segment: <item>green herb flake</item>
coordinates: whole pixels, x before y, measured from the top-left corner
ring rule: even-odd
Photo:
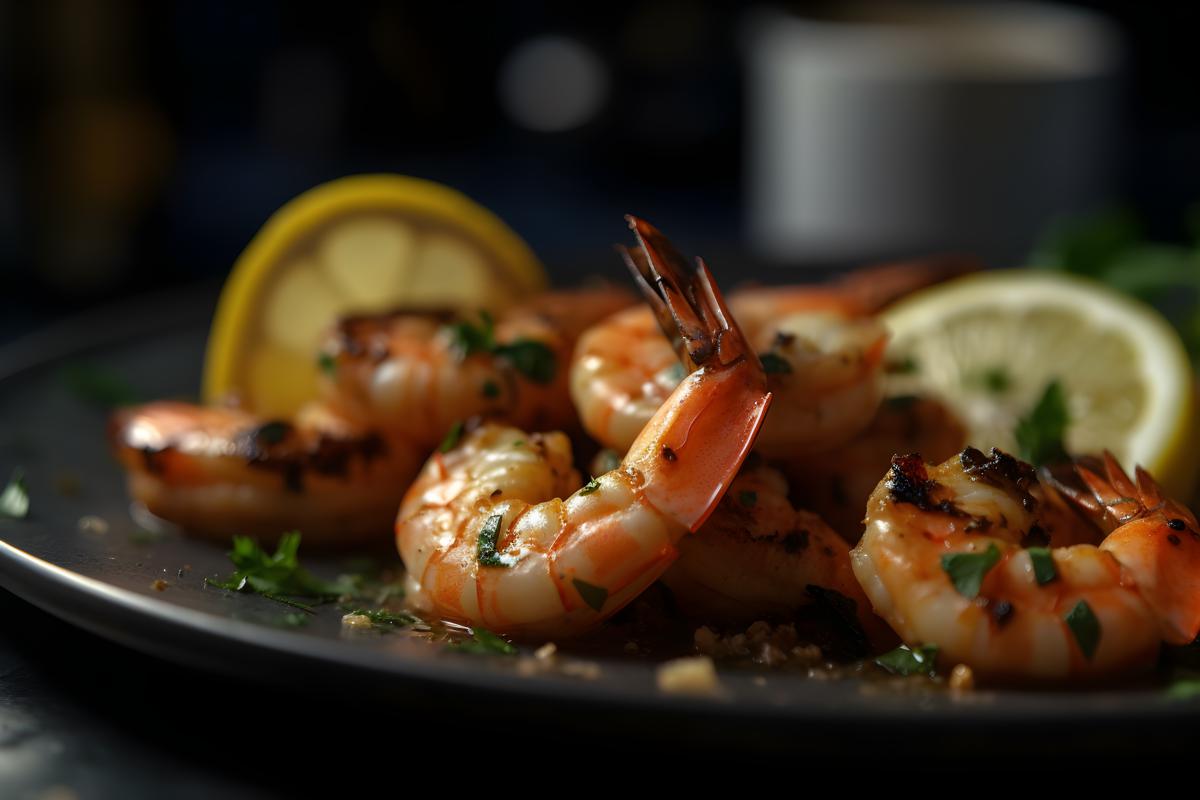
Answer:
[[[479,565],[490,567],[510,567],[515,563],[515,559],[509,555],[498,553],[496,548],[500,533],[503,520],[503,514],[496,514],[488,517],[480,530],[477,541],[477,561]]]
[[[276,444],[284,440],[291,430],[291,425],[283,421],[270,421],[260,426],[255,433],[255,437],[259,442],[267,444]]]
[[[1189,676],[1191,677],[1179,678],[1171,682],[1166,688],[1166,693],[1169,698],[1173,700],[1190,700],[1200,697],[1200,677]]]
[[[1071,631],[1080,649],[1089,661],[1094,655],[1099,644],[1102,633],[1100,622],[1086,601],[1080,599],[1065,616],[1064,620]]]
[[[579,490],[579,495],[588,495],[598,491],[601,485],[598,479],[592,476],[589,481]]]
[[[788,374],[794,372],[791,363],[786,359],[774,352],[767,352],[759,354],[759,359],[762,364],[764,372],[768,374]]]
[[[62,377],[69,391],[85,403],[104,409],[132,405],[140,401],[139,393],[121,376],[111,371],[92,364],[83,363],[69,366],[63,370]]]
[[[496,398],[500,396],[501,391],[498,384],[491,380],[487,380],[483,383],[482,390],[482,396],[489,398]]]
[[[526,339],[519,339],[511,343],[494,347],[493,351],[496,356],[507,361],[520,373],[533,382],[541,384],[548,384],[553,381],[557,370],[555,355],[552,349],[542,342]]]
[[[490,314],[486,311],[479,311],[480,323],[476,325],[466,321],[460,321],[447,326],[452,345],[461,358],[480,353],[492,353],[496,345],[494,337],[494,322]]]
[[[23,471],[19,468],[14,470],[8,483],[0,495],[0,516],[15,519],[24,519],[28,514],[30,503],[27,488],[25,484]]]
[[[985,552],[965,552],[949,553],[941,555],[941,566],[947,574],[958,592],[965,597],[972,599],[978,596],[984,576],[999,562],[1001,555],[999,548],[991,542]]]
[[[874,663],[893,675],[908,676],[922,674],[934,674],[936,670],[936,659],[939,648],[933,644],[927,644],[911,649],[905,644],[876,658]]]
[[[746,507],[754,507],[757,502],[757,492],[753,491],[739,491],[738,495],[738,499],[741,504]]]
[[[1044,585],[1053,581],[1057,578],[1057,570],[1050,549],[1046,547],[1031,547],[1027,549],[1033,569],[1035,580],[1040,585]]]
[[[478,655],[495,655],[512,656],[518,653],[518,649],[499,636],[485,629],[476,627],[471,629],[471,639],[466,641],[458,642],[447,645],[447,649],[454,651]]]
[[[291,599],[295,597],[313,598],[320,602],[328,602],[355,589],[345,577],[335,581],[326,581],[314,576],[301,566],[298,560],[298,552],[301,536],[299,532],[294,531],[283,535],[280,539],[274,554],[268,554],[252,538],[237,536],[233,537],[233,550],[228,554],[236,569],[226,580],[204,579],[207,584],[227,590],[260,594],[267,598],[309,611],[312,607]]]
[[[526,443],[524,439],[520,439],[512,441],[512,447],[517,448],[524,446]]]
[[[383,609],[369,609],[355,608],[345,611],[347,615],[363,616],[370,620],[372,624],[379,626],[406,627],[419,622],[418,618],[405,612],[394,612]]]
[[[916,374],[919,370],[919,364],[915,358],[910,355],[894,361],[890,361],[885,364],[885,372],[896,375],[911,374]]]
[[[582,599],[588,606],[598,613],[601,611],[608,597],[608,590],[603,587],[592,584],[581,579],[575,578],[572,583]]]
[[[464,431],[464,424],[461,420],[453,423],[445,435],[438,448],[438,452],[443,453],[447,453],[454,449],[459,443]]]
[[[1038,467],[1068,459],[1063,439],[1070,421],[1064,392],[1060,383],[1055,379],[1049,383],[1038,401],[1028,415],[1019,419],[1015,432],[1015,436],[1021,458]]]
[[[318,367],[323,374],[331,377],[336,374],[337,366],[337,361],[336,356],[330,353],[321,352],[318,356],[317,361]]]
[[[284,627],[294,628],[305,627],[311,619],[310,615],[305,613],[289,612],[282,615],[279,621],[280,625]]]
[[[1012,386],[1012,379],[1007,369],[1002,366],[995,366],[983,370],[977,373],[969,373],[964,380],[969,385],[977,386],[992,394],[1003,394]]]

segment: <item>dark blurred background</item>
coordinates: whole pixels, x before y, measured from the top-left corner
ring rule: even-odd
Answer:
[[[803,262],[849,263],[855,254],[780,257],[748,240],[747,49],[754,46],[745,9],[677,0],[575,4],[362,3],[313,6],[263,2],[120,2],[116,0],[47,0],[0,6],[0,268],[5,279],[0,308],[0,339],[6,340],[63,315],[120,297],[220,278],[265,219],[289,198],[318,183],[349,173],[390,171],[426,177],[452,185],[493,209],[530,242],[560,283],[582,273],[616,267],[608,245],[622,238],[621,214],[632,210],[655,221],[690,251],[738,261],[740,273],[788,281]],[[1200,108],[1194,93],[1196,12],[1187,3],[1073,3],[1109,18],[1123,54],[1105,85],[1113,89],[1110,150],[1105,151],[1106,174],[1065,213],[1122,203],[1137,210],[1151,235],[1170,240],[1185,237],[1186,209],[1200,197]],[[950,231],[920,241],[921,248],[959,247],[963,243]],[[1035,242],[1022,232],[996,252],[1025,253]],[[837,11],[841,4],[796,3],[789,7],[809,15]],[[910,245],[884,245],[872,257],[910,256]],[[1047,226],[1058,209],[1038,209]]]

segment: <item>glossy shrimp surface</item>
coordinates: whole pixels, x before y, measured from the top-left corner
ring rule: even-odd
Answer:
[[[1039,482],[1030,466],[995,450],[988,456],[970,447],[937,467],[923,464],[919,456],[899,456],[868,502],[866,532],[852,554],[855,574],[878,612],[909,645],[935,644],[945,665],[964,663],[982,677],[1007,681],[1039,681],[1105,677],[1146,669],[1154,664],[1162,642],[1183,643],[1193,640],[1200,628],[1200,536],[1192,513],[1163,496],[1151,478],[1139,469],[1136,485],[1107,454],[1102,476],[1084,466],[1075,467],[1085,489],[1065,490],[1071,503],[1092,517],[1086,521],[1055,497],[1056,491]]]
[[[321,348],[325,371],[321,398],[345,416],[386,432],[390,438],[408,440],[425,457],[455,422],[474,416],[484,416],[518,426],[569,427],[575,418],[567,390],[567,365],[577,337],[584,328],[633,302],[631,293],[611,287],[546,293],[493,319],[484,315],[400,313],[343,319],[325,338]]]
[[[771,457],[820,450],[855,434],[869,423],[882,397],[881,364],[886,335],[880,323],[864,313],[855,299],[833,289],[807,287],[745,290],[730,297],[730,306],[752,347],[762,358],[775,400],[757,447]],[[579,340],[571,365],[570,390],[583,426],[594,438],[616,451],[624,450],[685,374],[669,343],[661,337],[647,308],[632,308],[613,316],[589,329]]]
[[[692,268],[648,223],[629,218],[641,248],[625,255],[664,332],[677,341],[690,372],[641,430],[619,466],[582,486],[571,467],[569,444],[561,434],[530,435],[509,427],[486,425],[468,434],[458,448],[432,456],[405,500],[396,524],[397,544],[409,574],[412,603],[441,618],[521,637],[564,636],[581,632],[614,613],[655,581],[677,556],[679,539],[698,529],[721,498],[750,449],[771,400],[761,366],[728,313],[702,261]]]
[[[300,529],[309,543],[346,544],[387,537],[404,493],[426,458],[457,420],[480,415],[524,425],[545,420],[565,425],[573,417],[563,366],[581,326],[630,302],[632,294],[612,288],[548,294],[505,314],[492,326],[481,320],[469,326],[452,315],[393,313],[341,320],[325,339],[323,393],[291,420],[264,419],[244,409],[158,402],[122,410],[110,422],[110,438],[117,457],[128,472],[131,495],[153,513],[198,534],[226,538],[232,532],[271,539],[290,529]],[[463,339],[468,338],[475,349],[464,350]]]
[[[794,508],[788,498],[788,484],[780,472],[760,462],[743,468],[712,515],[695,536],[687,537],[679,544],[680,557],[662,577],[683,612],[709,623],[747,623],[766,618],[791,618],[798,609],[822,602],[833,593],[852,602],[857,624],[874,643],[891,643],[894,639],[884,623],[870,611],[870,603],[857,582],[851,567],[848,546],[817,514]]]

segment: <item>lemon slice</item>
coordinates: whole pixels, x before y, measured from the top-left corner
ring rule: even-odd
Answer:
[[[368,175],[343,178],[317,187],[292,200],[271,217],[238,259],[220,297],[207,347],[203,391],[207,403],[235,396],[241,404],[264,415],[290,415],[315,394],[318,376],[317,351],[320,334],[340,315],[373,312],[397,307],[497,309],[545,288],[545,272],[527,245],[496,216],[456,191],[429,181],[396,175]]]
[[[918,292],[889,309],[882,318],[893,334],[888,348],[889,394],[931,393],[944,399],[958,412],[968,430],[969,443],[981,448],[997,447],[1016,453],[1014,433],[1018,420],[1029,413],[1051,381],[1058,380],[1064,389],[1070,418],[1065,440],[1068,451],[1088,454],[1110,449],[1127,468],[1139,463],[1152,472],[1168,490],[1185,496],[1194,484],[1197,464],[1193,452],[1193,375],[1180,338],[1164,318],[1148,306],[1091,281],[1042,271],[1008,270],[973,275]]]

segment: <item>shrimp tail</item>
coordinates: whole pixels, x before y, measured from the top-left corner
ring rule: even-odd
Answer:
[[[1098,464],[1096,459],[1080,459],[1073,469],[1088,491],[1073,490],[1060,484],[1057,488],[1102,526],[1110,530],[1152,513],[1161,511],[1165,516],[1185,519],[1194,529],[1196,525],[1195,517],[1189,509],[1164,495],[1159,485],[1149,473],[1138,465],[1135,471],[1136,482],[1126,474],[1113,454],[1106,450]]]
[[[623,463],[646,474],[661,474],[664,469],[677,473],[676,478],[647,483],[644,496],[655,506],[695,532],[708,518],[750,451],[765,418],[771,399],[762,365],[733,318],[702,259],[690,264],[653,225],[630,215],[627,219],[637,238],[639,250],[623,250],[625,260],[667,337],[671,339],[690,374],[677,390],[679,402],[661,408],[632,445]],[[703,469],[706,479],[691,473]]]

